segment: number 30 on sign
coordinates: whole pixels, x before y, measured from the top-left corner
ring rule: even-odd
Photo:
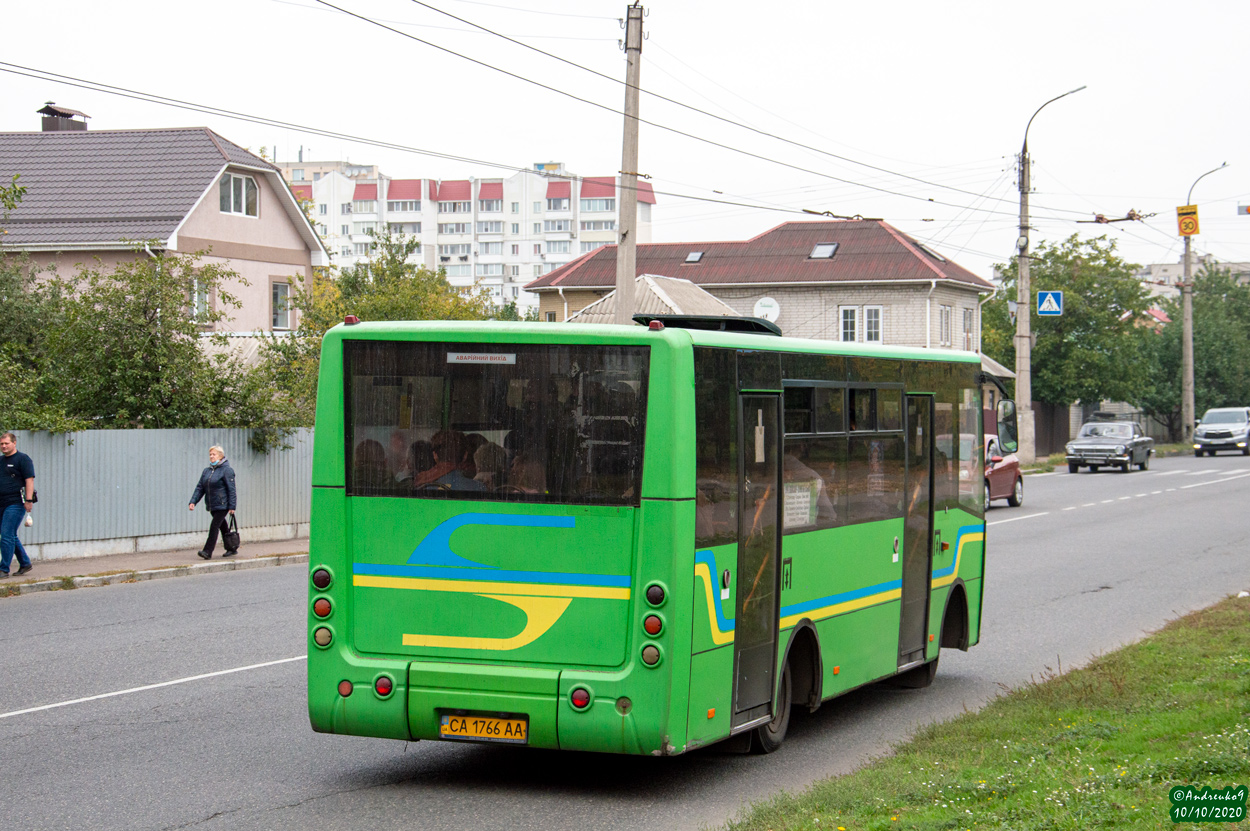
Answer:
[[[1188,205],[1186,206],[1178,206],[1177,210],[1178,222],[1178,228],[1180,236],[1190,236],[1199,234],[1199,226],[1197,205]]]

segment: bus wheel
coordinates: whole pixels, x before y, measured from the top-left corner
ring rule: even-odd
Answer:
[[[757,728],[754,732],[753,750],[758,753],[767,754],[776,751],[782,744],[787,734],[792,702],[792,686],[790,666],[788,660],[784,667],[776,703],[776,710],[772,721]]]

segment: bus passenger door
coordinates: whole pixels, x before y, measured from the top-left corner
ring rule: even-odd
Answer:
[[[899,650],[898,668],[923,662],[925,656],[933,540],[933,406],[934,400],[932,395],[907,395],[906,471]]]
[[[780,511],[780,396],[767,394],[739,394],[739,484],[740,496],[734,659],[735,663],[733,728],[770,717],[775,680],[779,603],[778,579],[781,536]]]

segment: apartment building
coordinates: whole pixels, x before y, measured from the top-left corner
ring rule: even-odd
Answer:
[[[373,230],[418,237],[422,245],[414,260],[432,269],[442,269],[452,286],[485,286],[499,304],[515,302],[523,313],[538,306],[538,295],[525,291],[525,285],[586,253],[617,241],[619,214],[619,177],[581,177],[566,171],[563,163],[542,163],[506,178],[447,180],[390,178],[373,166],[338,162],[294,162],[278,164],[298,198],[312,201],[311,218],[337,265],[345,268],[370,257]],[[637,233],[642,244],[651,240],[651,212],[656,199],[649,183],[639,183]]]

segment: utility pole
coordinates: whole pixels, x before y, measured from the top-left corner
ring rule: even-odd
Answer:
[[[1017,454],[1022,463],[1031,464],[1036,458],[1035,424],[1031,387],[1031,350],[1032,342],[1031,325],[1032,305],[1030,280],[1028,195],[1031,187],[1029,172],[1030,160],[1027,147],[1027,134],[1033,120],[1041,110],[1054,101],[1085,89],[1085,85],[1048,100],[1036,110],[1026,126],[1020,157],[1020,209],[1018,250],[1016,359],[1016,397],[1019,443]]]
[[[1184,443],[1192,445],[1195,417],[1193,329],[1191,236],[1197,232],[1197,219],[1196,208],[1192,203],[1192,193],[1194,188],[1201,179],[1227,166],[1226,162],[1220,166],[1203,174],[1195,180],[1187,195],[1185,208],[1193,210],[1193,229],[1187,233],[1183,219],[1179,222],[1181,232],[1184,238],[1183,279],[1181,286],[1182,302],[1182,433]]]
[[[624,49],[627,61],[620,196],[619,229],[616,269],[616,299],[615,324],[633,325],[637,230],[637,197],[639,132],[638,123],[643,7],[636,3],[628,7],[625,23],[626,35]]]

